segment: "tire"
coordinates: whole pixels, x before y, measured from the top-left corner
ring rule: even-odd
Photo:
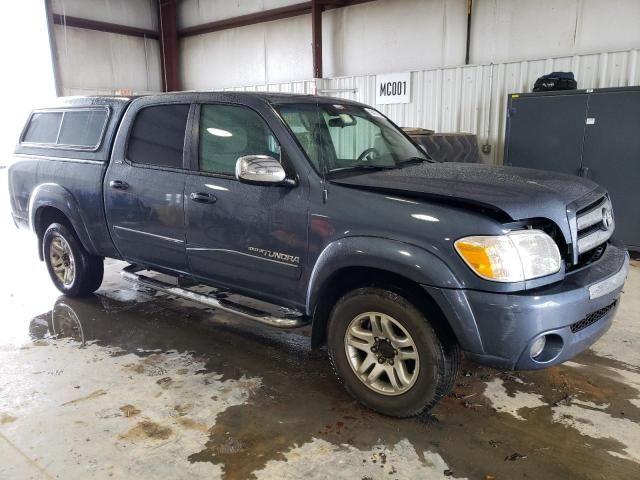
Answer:
[[[339,300],[331,313],[327,336],[329,356],[334,372],[350,394],[365,406],[385,415],[402,418],[414,416],[429,410],[452,389],[458,373],[460,362],[460,349],[454,338],[444,333],[438,334],[424,313],[400,294],[380,288],[359,288],[348,293]],[[363,379],[371,374],[373,378],[379,374],[378,380],[372,381]],[[370,355],[376,360],[373,364]],[[412,362],[412,355],[417,359]]]
[[[56,288],[64,294],[71,297],[79,297],[89,295],[99,288],[102,282],[104,270],[103,259],[89,254],[82,245],[73,231],[68,227],[59,223],[53,223],[46,230],[43,237],[43,257],[50,276]]]

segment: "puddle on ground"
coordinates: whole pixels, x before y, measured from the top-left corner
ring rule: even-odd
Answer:
[[[429,415],[401,421],[376,414],[354,403],[330,373],[325,352],[309,350],[307,333],[276,331],[160,296],[150,303],[96,295],[79,301],[62,297],[51,311],[31,320],[30,333],[35,342],[46,342],[46,346],[0,351],[0,355],[23,365],[31,361],[33,384],[22,388],[23,396],[0,394],[0,419],[18,417],[1,427],[15,430],[38,423],[45,437],[58,429],[70,429],[71,461],[90,462],[94,472],[123,473],[122,457],[146,460],[126,474],[149,475],[167,465],[166,458],[175,458],[175,477],[207,475],[231,479],[345,475],[355,478],[484,478],[486,474],[500,479],[523,478],[637,479],[640,468],[638,441],[640,374],[628,365],[586,353],[568,365],[531,373],[503,373],[465,363],[454,392]],[[37,399],[54,391],[51,415],[41,409],[35,413],[27,400],[16,403],[16,398]],[[110,444],[101,451],[83,448],[82,442]],[[62,468],[65,457],[61,452],[51,468]],[[56,409],[66,408],[70,413],[59,416]],[[14,371],[17,380],[24,372]]]

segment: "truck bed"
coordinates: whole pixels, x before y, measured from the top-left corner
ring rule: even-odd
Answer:
[[[14,221],[18,225],[38,229],[39,216],[45,214],[55,214],[53,205],[63,205],[68,211],[64,213],[68,216],[86,249],[92,254],[107,257],[119,257],[111,239],[106,222],[102,192],[104,175],[108,164],[112,145],[122,116],[131,99],[106,97],[84,97],[80,98],[65,98],[49,108],[34,111],[27,120],[9,168],[10,198]],[[75,111],[86,109],[96,109],[107,112],[107,117],[97,145],[93,147],[28,142],[25,136],[35,114],[59,112],[63,115],[70,110]]]

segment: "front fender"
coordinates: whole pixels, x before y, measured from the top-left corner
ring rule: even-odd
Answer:
[[[57,209],[63,213],[69,220],[84,247],[89,253],[96,254],[97,251],[80,213],[81,209],[77,201],[71,192],[65,188],[55,183],[44,183],[37,186],[33,191],[30,197],[29,204],[29,225],[31,230],[35,232],[38,219],[43,207],[52,207]]]
[[[410,244],[378,237],[359,236],[343,238],[335,241],[326,246],[319,256],[313,268],[307,290],[306,301],[306,314],[312,315],[319,296],[326,281],[336,272],[343,268],[352,267],[368,267],[391,272],[423,285],[445,288],[461,288],[460,283],[445,263],[435,254]]]

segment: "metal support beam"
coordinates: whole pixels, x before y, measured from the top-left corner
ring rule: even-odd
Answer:
[[[184,28],[179,33],[180,37],[190,36],[213,32],[250,25],[297,16],[310,13],[311,2],[303,2],[305,3],[296,4],[249,14]]]
[[[129,26],[103,22],[58,14],[52,13],[52,19],[54,24],[60,25],[68,27],[72,27],[117,34],[134,36],[155,39],[159,38],[158,32],[152,30]]]
[[[179,90],[178,40],[177,17],[177,4],[176,0],[158,0],[158,7],[160,34],[161,62],[162,70],[163,90],[167,92]]]
[[[466,40],[465,63],[467,65],[469,64],[470,60],[471,33],[472,19],[473,0],[468,0],[467,19]]]
[[[312,13],[312,8],[313,0],[301,3],[287,6],[258,12],[193,26],[181,29],[178,33],[179,37],[184,37],[209,33],[229,29],[283,19]],[[370,2],[375,0],[321,0],[317,3],[321,3],[324,10],[346,7]]]
[[[318,79],[323,78],[322,42],[322,15],[323,7],[321,4],[320,0],[312,0],[312,40],[313,62],[313,77]]]
[[[45,0],[45,11],[47,18],[47,25],[50,49],[56,96],[63,96],[63,90],[60,75],[60,71],[58,59],[57,47],[57,43],[55,38],[54,27],[53,28],[54,23],[52,9],[51,5],[52,1],[50,0]]]

